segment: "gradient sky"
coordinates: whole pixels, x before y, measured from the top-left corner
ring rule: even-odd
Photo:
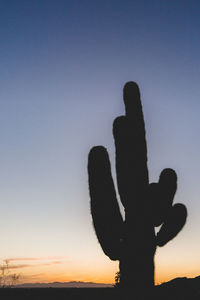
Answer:
[[[125,82],[132,80],[140,85],[147,135],[149,176],[151,182],[157,180],[162,169],[166,167],[174,168],[178,175],[178,190],[174,201],[186,204],[188,209],[188,220],[184,229],[174,240],[156,251],[156,283],[180,276],[194,277],[200,274],[200,239],[199,235],[200,221],[200,180],[199,176],[200,164],[199,156],[200,142],[199,136],[200,122],[200,91],[199,87],[200,69],[200,34],[200,1],[170,0],[141,0],[135,1],[101,0],[1,0],[0,5],[0,205],[0,259],[10,259],[10,265],[22,274],[23,281],[40,282],[79,280],[112,283],[119,264],[111,261],[103,253],[97,241],[93,227],[90,213],[87,177],[87,156],[90,148],[94,145],[104,145],[109,151],[114,176],[114,149],[112,133],[112,123],[115,117],[124,114],[122,91]]]

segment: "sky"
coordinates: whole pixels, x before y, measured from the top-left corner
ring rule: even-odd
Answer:
[[[199,1],[143,0],[57,0],[1,0],[0,5],[0,204],[0,259],[9,261],[11,271],[20,273],[23,282],[36,282],[69,281],[74,280],[113,283],[115,274],[118,269],[118,262],[111,261],[104,254],[97,240],[93,227],[90,212],[87,171],[87,158],[90,148],[95,145],[104,145],[108,150],[111,161],[113,176],[115,181],[114,156],[114,143],[112,133],[112,122],[118,116],[124,114],[122,92],[124,84],[128,81],[136,81],[140,87],[145,121],[148,152],[148,162],[150,182],[157,181],[160,173],[164,167],[174,168],[178,175],[178,188],[174,203],[181,202],[188,207],[188,217],[186,225],[179,235],[162,248],[158,248],[155,257],[156,273],[155,271],[156,284],[180,276],[194,277],[200,275],[200,239],[199,235],[200,221],[200,208],[199,199],[200,191],[199,176],[200,162],[199,157],[200,141],[199,137],[200,119],[200,92],[199,88],[200,68],[199,52],[200,5]]]

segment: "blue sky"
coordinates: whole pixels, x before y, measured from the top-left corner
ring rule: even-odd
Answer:
[[[0,230],[1,258],[26,258],[67,257],[66,262],[47,271],[38,269],[38,274],[33,280],[31,267],[22,270],[24,277],[33,281],[59,278],[61,280],[87,280],[112,282],[118,264],[110,261],[102,252],[95,236],[90,215],[87,179],[87,156],[90,148],[94,145],[105,145],[109,151],[114,176],[114,149],[112,133],[112,123],[115,117],[124,113],[122,94],[123,85],[131,79],[140,85],[147,135],[150,181],[156,181],[162,169],[166,167],[173,167],[178,173],[178,190],[174,202],[181,202],[187,205],[189,214],[187,224],[179,236],[162,249],[158,249],[156,260],[158,281],[181,275],[196,276],[200,270],[199,209],[199,175],[200,163],[199,158],[200,98],[199,85],[200,71],[199,56],[200,50],[199,35],[200,21],[199,17],[200,7],[199,1],[120,1],[116,0],[100,1],[95,0],[55,1],[13,1],[1,1],[0,7],[0,137]],[[48,278],[47,273],[53,276]]]

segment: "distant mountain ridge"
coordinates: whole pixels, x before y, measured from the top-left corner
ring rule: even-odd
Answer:
[[[56,288],[91,288],[89,287],[94,288],[94,287],[101,288],[112,288],[114,285],[114,283],[112,284],[99,283],[91,282],[75,281],[72,281],[68,282],[59,282],[39,283],[41,282],[35,283],[28,283],[18,284],[14,287],[19,288],[47,288],[51,287]],[[156,286],[156,289],[186,289],[198,289],[200,292],[200,276],[193,278],[182,277],[178,277],[169,281]]]
[[[109,288],[113,287],[113,284],[96,283],[92,282],[73,281],[69,281],[71,282],[59,282],[41,283],[28,283],[18,284],[14,287],[19,288],[51,288],[49,287],[56,288],[96,288]]]

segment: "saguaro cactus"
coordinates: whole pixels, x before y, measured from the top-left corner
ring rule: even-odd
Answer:
[[[116,156],[116,169],[118,190],[125,212],[125,219],[122,218],[117,200],[116,193],[111,173],[111,168],[108,154],[106,149],[102,146],[93,147],[90,151],[88,161],[89,187],[91,202],[91,211],[93,222],[97,237],[105,254],[112,260],[119,260],[121,287],[149,288],[154,285],[154,256],[157,246],[162,246],[175,237],[185,224],[187,213],[186,207],[182,204],[177,204],[173,205],[173,200],[177,186],[177,177],[175,171],[171,169],[164,169],[161,173],[158,183],[149,183],[147,163],[147,151],[145,135],[145,129],[139,89],[136,83],[132,82],[128,82],[124,87],[123,94],[126,114],[115,119],[113,126],[113,133],[115,142]],[[155,227],[162,225],[156,236],[155,232]]]

